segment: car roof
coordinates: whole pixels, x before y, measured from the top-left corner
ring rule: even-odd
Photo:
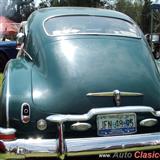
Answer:
[[[125,21],[127,21],[133,24],[134,25],[135,23],[130,17],[120,12],[112,10],[96,8],[86,7],[48,7],[50,8],[45,8],[34,11],[30,16],[27,21],[26,30],[27,30],[26,32],[30,31],[31,35],[36,38],[38,37],[38,39],[43,39],[42,41],[50,40],[50,37],[53,41],[53,36],[52,38],[47,35],[44,29],[44,22],[48,19],[52,17],[67,16],[83,15],[96,16],[101,16],[105,17],[121,19]],[[38,29],[38,33],[37,31]],[[39,34],[40,33],[42,34]]]
[[[134,23],[132,19],[128,16],[120,12],[112,10],[96,8],[86,7],[48,7],[50,8],[45,8],[37,10],[33,13],[31,17],[33,16],[35,20],[35,18],[36,18],[40,20],[41,19],[43,20],[49,17],[53,16],[59,16],[76,15],[90,15],[103,16],[117,18],[121,19]],[[36,16],[33,15],[37,14],[36,15]]]
[[[0,41],[0,47],[13,47],[11,46],[15,47],[16,45],[16,41]]]

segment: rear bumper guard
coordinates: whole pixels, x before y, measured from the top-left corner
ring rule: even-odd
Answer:
[[[153,149],[160,149],[160,132],[147,134],[125,135],[126,136],[103,137],[84,138],[66,139],[63,136],[63,127],[65,122],[70,121],[86,121],[99,114],[103,114],[126,113],[136,113],[143,112],[143,113],[147,112],[152,114],[156,117],[160,117],[160,111],[155,111],[152,107],[144,106],[126,106],[122,107],[117,107],[101,108],[91,109],[88,113],[80,115],[65,115],[57,114],[49,116],[45,119],[58,124],[58,128],[59,136],[57,140],[55,139],[19,139],[12,141],[1,141],[4,145],[6,147],[6,151],[5,155],[10,154],[9,155],[29,157],[58,157],[63,160],[67,156],[78,156],[97,155],[105,153],[109,153],[122,152],[142,150]]]

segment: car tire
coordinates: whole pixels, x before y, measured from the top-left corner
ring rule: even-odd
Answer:
[[[6,64],[8,60],[7,56],[3,53],[1,51],[0,53],[0,72],[3,72]]]

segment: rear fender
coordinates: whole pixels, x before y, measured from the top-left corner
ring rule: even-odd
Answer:
[[[0,103],[0,125],[4,126],[5,127],[10,127],[10,122],[13,120],[20,120],[21,110],[21,106],[23,102],[31,104],[31,73],[32,63],[28,63],[25,59],[21,58],[22,59],[17,59],[11,60],[7,65],[4,74],[4,80],[3,80],[1,96]]]

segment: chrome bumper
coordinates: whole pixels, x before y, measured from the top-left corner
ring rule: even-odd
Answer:
[[[156,133],[145,134],[131,135],[122,136],[106,137],[101,137],[87,138],[65,139],[65,147],[64,156],[70,157],[71,156],[80,156],[97,155],[106,153],[125,152],[141,150],[156,149],[160,149],[160,132]],[[58,151],[59,146],[58,145],[58,141],[55,139],[18,139],[16,140],[7,142],[3,141],[4,144],[7,150],[7,151],[4,155],[0,153],[0,156],[4,156],[5,158],[9,157],[10,158],[16,158],[37,157],[57,157],[62,158]]]
[[[46,118],[50,121],[58,124],[58,129],[59,135],[58,139],[19,139],[12,141],[0,141],[0,147],[2,142],[6,149],[6,153],[0,155],[0,156],[15,158],[20,158],[22,159],[28,157],[58,157],[63,160],[65,157],[78,156],[98,155],[100,154],[120,152],[135,151],[141,150],[156,149],[160,149],[160,132],[154,133],[142,134],[130,135],[120,136],[104,137],[82,138],[66,139],[63,135],[63,126],[65,122],[70,121],[85,121],[90,119],[94,116],[100,114],[122,113],[147,112],[152,113],[155,117],[160,117],[160,111],[155,111],[152,107],[144,106],[127,106],[123,107],[100,108],[92,109],[87,113],[82,115],[52,115]],[[4,133],[8,131],[3,130]]]

